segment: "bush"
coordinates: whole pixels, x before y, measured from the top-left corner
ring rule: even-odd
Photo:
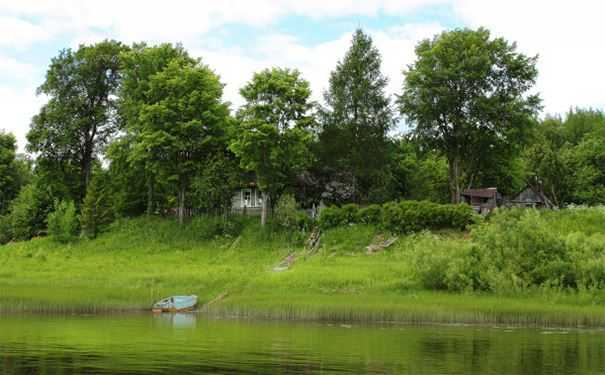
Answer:
[[[72,201],[63,201],[55,203],[55,210],[48,215],[48,231],[54,240],[65,243],[71,241],[76,237],[78,230],[78,219],[75,206]]]
[[[42,233],[44,229],[47,216],[52,207],[51,201],[46,193],[34,183],[23,187],[16,199],[11,202],[7,218],[10,231],[11,240],[27,240]]]
[[[407,257],[411,263],[415,278],[419,281],[422,287],[434,290],[462,291],[475,289],[478,277],[476,273],[477,260],[472,247],[465,243],[453,241],[445,241],[437,236],[426,232],[422,232],[405,238],[405,245]]]
[[[392,202],[385,204],[382,211],[382,226],[389,231],[400,233],[409,233],[424,230],[453,229],[457,229],[462,230],[469,225],[474,223],[478,218],[471,207],[465,204],[456,205],[448,204],[440,204],[424,201],[403,201],[398,203]]]
[[[329,207],[322,210],[319,220],[320,227],[324,229],[355,223],[371,224],[395,233],[410,233],[424,230],[455,229],[463,230],[469,225],[477,221],[478,217],[469,205],[438,204],[425,201],[403,201],[401,202],[390,202],[383,205],[372,205],[359,209],[357,205],[349,204],[342,207]]]
[[[283,194],[277,202],[274,214],[274,220],[276,224],[282,228],[289,230],[293,230],[297,228],[298,223],[298,215],[296,201],[292,195],[288,194]]]
[[[377,224],[381,222],[382,212],[382,207],[377,204],[373,204],[363,208],[360,208],[357,214],[357,222],[367,224]]]

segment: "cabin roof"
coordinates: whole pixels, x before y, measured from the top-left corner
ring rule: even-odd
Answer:
[[[480,188],[476,189],[466,189],[460,194],[467,197],[472,197],[489,198],[496,197],[498,193],[496,188]]]

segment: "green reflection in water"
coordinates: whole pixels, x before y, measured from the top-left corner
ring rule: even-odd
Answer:
[[[209,320],[194,315],[179,314],[175,315],[87,316],[0,316],[0,368],[5,374],[142,373],[284,373],[462,374],[605,374],[605,331],[544,331],[532,329],[512,329],[483,327],[421,326],[365,326],[357,325]]]

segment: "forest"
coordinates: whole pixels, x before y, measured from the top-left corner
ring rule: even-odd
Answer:
[[[571,107],[566,114],[542,114],[541,99],[534,87],[539,72],[536,67],[538,56],[527,56],[517,51],[516,43],[493,37],[487,29],[453,29],[417,43],[415,62],[401,68],[405,80],[400,92],[391,97],[386,92],[388,79],[381,71],[381,55],[369,35],[360,29],[354,32],[349,51],[335,64],[321,102],[314,101],[309,82],[295,69],[274,66],[255,73],[240,91],[244,104],[237,109],[223,99],[223,84],[212,68],[177,44],[149,45],[141,42],[130,45],[111,40],[60,51],[52,60],[38,92],[49,100],[31,120],[25,154],[19,153],[14,135],[0,131],[0,244],[50,234],[64,243],[79,237],[94,238],[117,219],[147,215],[176,216],[181,224],[189,219],[186,214],[228,217],[235,189],[254,182],[262,192],[262,224],[273,221],[296,227],[313,226],[298,210],[320,205],[374,207],[408,201],[424,201],[428,204],[460,204],[462,189],[474,187],[496,187],[505,195],[514,195],[528,185],[540,190],[558,207],[605,204],[605,116],[601,110]],[[475,219],[465,218],[464,208],[443,211],[460,213],[463,226]]]

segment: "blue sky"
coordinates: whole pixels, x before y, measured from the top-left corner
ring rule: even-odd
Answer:
[[[181,42],[194,55],[200,57],[218,73],[225,84],[225,98],[236,107],[242,102],[237,91],[251,76],[253,72],[271,66],[298,68],[311,83],[315,99],[320,100],[330,72],[347,49],[352,31],[359,26],[370,33],[383,56],[383,73],[389,77],[389,95],[401,92],[403,68],[414,60],[414,46],[421,40],[444,30],[460,27],[487,27],[496,35],[518,43],[520,51],[532,55],[539,54],[540,76],[536,88],[543,98],[544,113],[563,113],[573,105],[603,109],[605,105],[603,64],[604,56],[601,25],[605,2],[598,0],[555,1],[545,0],[312,0],[232,0],[214,1],[174,0],[170,1],[116,0],[95,1],[83,0],[0,0],[0,100],[3,110],[0,128],[15,133],[22,149],[30,120],[47,98],[35,95],[35,88],[42,83],[49,60],[63,48],[73,48],[82,43],[92,43],[109,37],[131,43],[135,41],[162,42]]]

